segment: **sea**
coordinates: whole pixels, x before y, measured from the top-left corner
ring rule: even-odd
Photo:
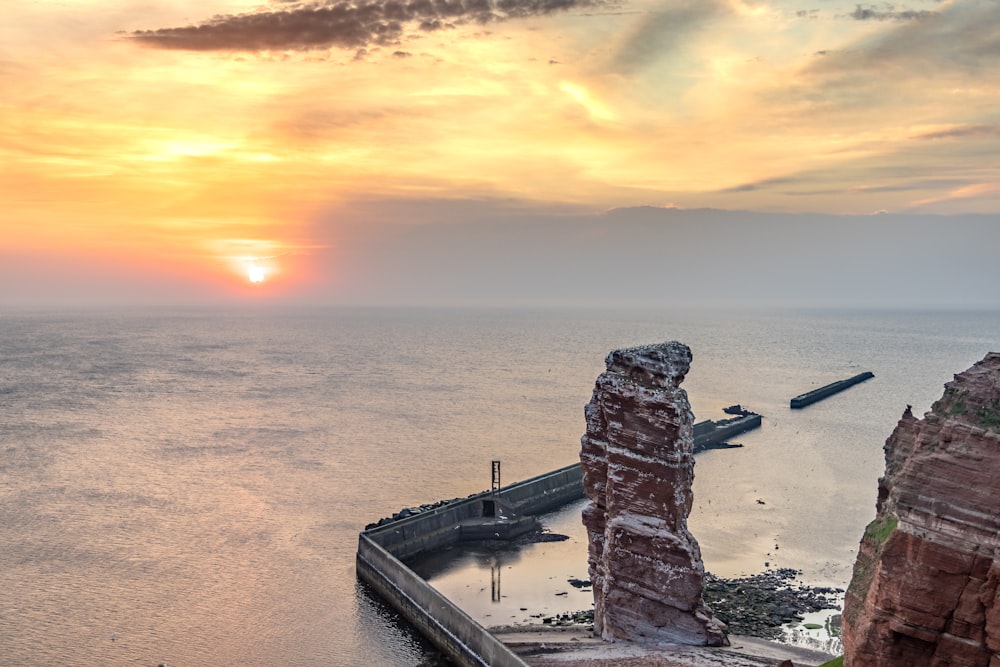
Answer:
[[[698,454],[690,528],[701,546],[707,569],[723,577],[791,566],[806,584],[846,587],[862,530],[874,515],[877,480],[883,469],[883,444],[908,404],[919,416],[941,395],[943,384],[1000,345],[1000,312],[673,310],[361,309],[0,311],[0,665],[92,665],[415,667],[428,651],[421,638],[357,581],[354,564],[359,530],[401,509],[489,489],[493,460],[501,461],[502,484],[518,481],[577,461],[586,405],[610,349],[677,339],[693,349],[692,369],[684,382],[696,419],[723,419],[723,407],[738,403],[765,416],[761,428],[735,438],[742,447]],[[543,518],[548,531],[570,538],[497,550],[456,549],[421,565],[424,576],[486,624],[528,624],[593,602],[567,581],[588,577],[578,502]],[[875,378],[800,411],[789,409],[790,397],[869,369]]]

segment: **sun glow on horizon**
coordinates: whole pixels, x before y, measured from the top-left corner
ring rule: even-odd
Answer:
[[[248,269],[248,278],[251,283],[259,284],[265,281],[266,273],[263,267],[255,265],[251,265]]]

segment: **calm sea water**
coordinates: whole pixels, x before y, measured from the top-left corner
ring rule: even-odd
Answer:
[[[421,643],[357,586],[354,565],[357,534],[365,524],[407,506],[474,493],[490,486],[490,460],[501,459],[505,483],[577,461],[585,405],[610,348],[678,338],[692,347],[695,361],[685,384],[697,418],[720,418],[723,406],[738,402],[765,415],[764,428],[739,438],[746,447],[698,456],[692,530],[699,539],[709,568],[725,576],[776,566],[798,566],[810,582],[846,583],[860,532],[874,513],[875,482],[882,469],[882,446],[907,403],[921,414],[940,394],[943,383],[1000,345],[1000,313],[728,313],[637,311],[324,310],[271,312],[7,313],[0,315],[0,664],[25,665],[379,665],[409,667],[421,660]],[[555,546],[536,545],[504,563],[507,598],[517,611],[489,605],[469,576],[448,579],[461,565],[434,574],[482,618],[524,617],[545,605],[518,590],[542,548],[559,550],[560,576],[586,576],[585,545],[574,539]],[[803,411],[788,410],[790,396],[863,370],[873,370],[877,378]],[[491,564],[473,555],[471,569],[491,577]],[[553,519],[556,526],[576,526],[572,508]]]

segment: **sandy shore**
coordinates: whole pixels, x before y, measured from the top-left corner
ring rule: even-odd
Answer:
[[[714,648],[667,644],[648,646],[620,642],[610,643],[593,636],[587,627],[526,628],[522,627],[492,628],[493,634],[517,653],[532,667],[756,667],[777,664],[784,660],[791,660],[796,667],[815,667],[834,657],[820,652],[781,644],[751,637],[730,635],[730,647]]]

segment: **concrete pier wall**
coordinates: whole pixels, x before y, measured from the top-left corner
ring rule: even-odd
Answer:
[[[461,500],[455,501],[428,511],[366,530],[365,534],[397,558],[406,559],[427,551],[439,549],[453,545],[462,539],[462,522],[483,518],[483,501],[492,497],[489,491]],[[541,514],[583,497],[581,464],[577,463],[503,488],[498,493],[500,499],[512,505],[520,516]],[[517,520],[512,518],[510,522],[497,521],[496,530],[502,533],[505,526]]]
[[[357,561],[358,576],[370,586],[454,662],[461,667],[527,667],[526,663],[473,619],[443,596],[363,532],[359,538]]]
[[[762,422],[762,416],[757,414],[750,415],[730,424],[718,425],[713,433],[713,442],[721,442],[740,433],[760,427]]]
[[[356,564],[358,577],[368,584],[397,611],[457,664],[462,666],[527,667],[522,660],[478,623],[441,595],[405,565],[401,560],[450,546],[462,540],[463,523],[474,522],[477,534],[481,534],[484,502],[494,497],[488,491],[468,498],[451,502],[431,510],[371,528],[360,534]],[[583,497],[582,472],[578,463],[502,488],[498,494],[500,500],[513,508],[519,516],[493,522],[491,530],[502,531],[505,526],[514,527],[527,515],[537,515]]]
[[[363,533],[397,558],[406,559],[424,552],[445,548],[461,540],[461,522],[476,517],[481,504],[476,497],[446,504],[438,508],[367,530]]]
[[[567,503],[584,497],[582,482],[582,470],[579,462],[534,478],[510,485],[501,490],[500,496],[515,506],[521,514],[538,515],[557,508]]]
[[[790,399],[790,407],[793,409],[800,409],[818,401],[833,395],[874,377],[873,372],[867,371],[847,379],[835,382],[805,393]]]
[[[696,454],[710,447],[724,442],[729,438],[746,431],[760,427],[762,422],[762,416],[748,411],[742,417],[720,421],[705,420],[694,424],[694,438],[693,447]]]

